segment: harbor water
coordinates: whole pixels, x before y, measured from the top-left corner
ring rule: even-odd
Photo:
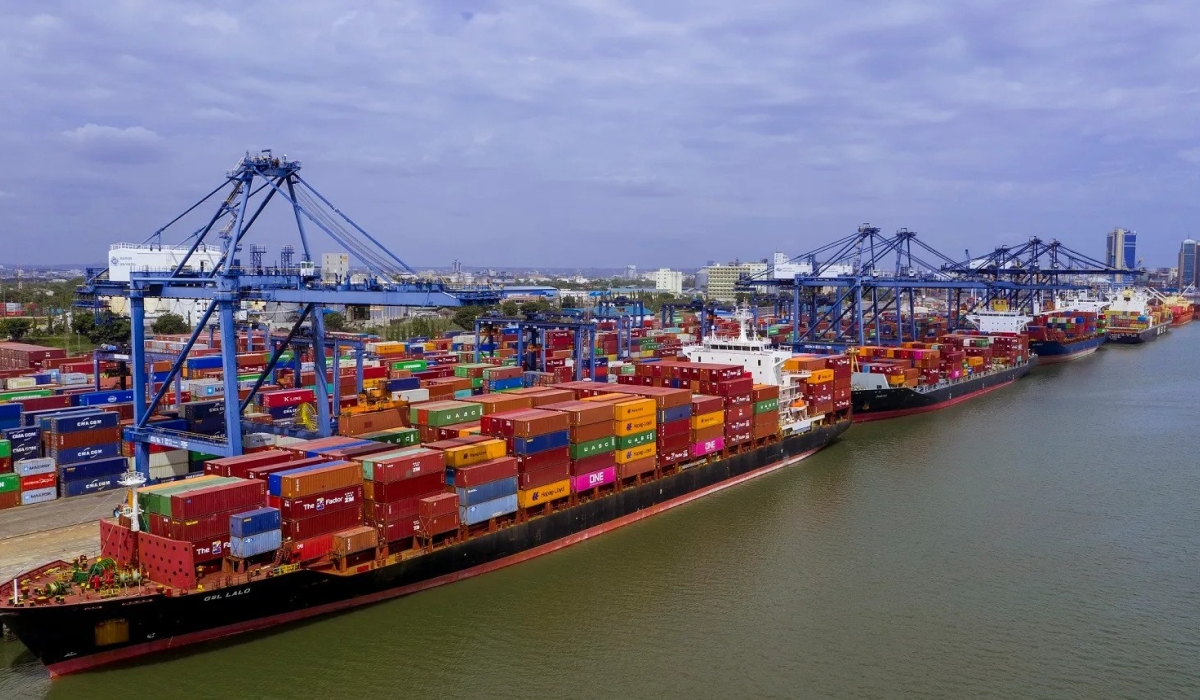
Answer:
[[[152,658],[143,663],[52,680],[17,642],[0,643],[0,698],[184,697],[189,698],[747,698],[1197,698],[1200,691],[1200,324],[1192,324],[1144,346],[1106,346],[1092,357],[1039,369],[1013,385],[939,412],[853,427],[838,444],[797,465],[539,559],[438,589],[328,618]]]

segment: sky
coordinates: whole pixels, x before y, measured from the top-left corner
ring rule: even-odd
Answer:
[[[111,0],[107,2],[18,0],[0,8],[0,264],[102,261],[111,242],[140,242],[216,186],[245,151],[271,148],[301,161],[304,179],[411,265],[690,267],[712,260],[760,259],[777,250],[799,255],[854,232],[865,221],[891,232],[904,226],[955,260],[1039,236],[1102,258],[1106,231],[1119,225],[1139,232],[1138,257],[1148,266],[1173,266],[1181,239],[1196,235],[1200,126],[1200,5],[1188,1],[1026,0],[812,2],[749,0],[416,0],[389,2]],[[275,216],[249,238],[271,249],[299,240],[285,216]]]

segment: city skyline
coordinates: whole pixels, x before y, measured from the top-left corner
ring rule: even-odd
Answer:
[[[1119,225],[1139,232],[1139,254],[1148,267],[1171,265],[1195,211],[1190,197],[1200,150],[1190,126],[1200,100],[1192,91],[1200,66],[1191,60],[1196,10],[1182,5],[1151,14],[1123,4],[1058,3],[963,9],[922,2],[881,3],[870,12],[822,4],[593,2],[582,5],[414,2],[401,13],[375,2],[349,9],[310,2],[194,5],[165,1],[151,5],[94,6],[54,1],[7,13],[0,29],[7,69],[0,78],[11,108],[0,114],[0,141],[12,165],[0,174],[0,235],[7,243],[35,236],[63,245],[16,247],[14,265],[102,259],[109,243],[141,241],[213,188],[243,152],[269,147],[302,160],[305,178],[413,265],[570,266],[581,258],[606,267],[699,267],[707,260],[758,259],[780,249],[796,256],[848,234],[867,221],[888,232],[906,226],[953,259],[1042,236],[1101,259],[1100,235]],[[291,47],[285,61],[274,51],[244,53],[245,43]],[[292,238],[261,241],[275,249]]]

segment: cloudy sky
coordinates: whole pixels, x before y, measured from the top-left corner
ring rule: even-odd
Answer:
[[[411,264],[697,266],[707,261],[806,252],[870,222],[888,231],[905,226],[955,258],[1041,235],[1100,257],[1106,231],[1119,224],[1140,232],[1139,256],[1150,266],[1173,264],[1180,239],[1197,234],[1200,146],[1200,6],[1191,1],[1065,0],[826,2],[766,0],[418,0],[386,2],[112,0],[107,2],[16,0],[0,7],[0,263],[99,262],[111,241],[140,241],[212,188],[245,150],[271,147],[303,161],[305,178]],[[278,217],[254,239],[275,249],[296,236]]]

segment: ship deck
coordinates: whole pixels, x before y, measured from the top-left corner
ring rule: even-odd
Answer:
[[[58,500],[0,511],[0,582],[10,581],[15,576],[53,559],[72,558],[80,554],[96,555],[99,551],[99,531],[97,520],[112,515],[113,509],[123,501],[125,491],[111,491],[102,493]]]

